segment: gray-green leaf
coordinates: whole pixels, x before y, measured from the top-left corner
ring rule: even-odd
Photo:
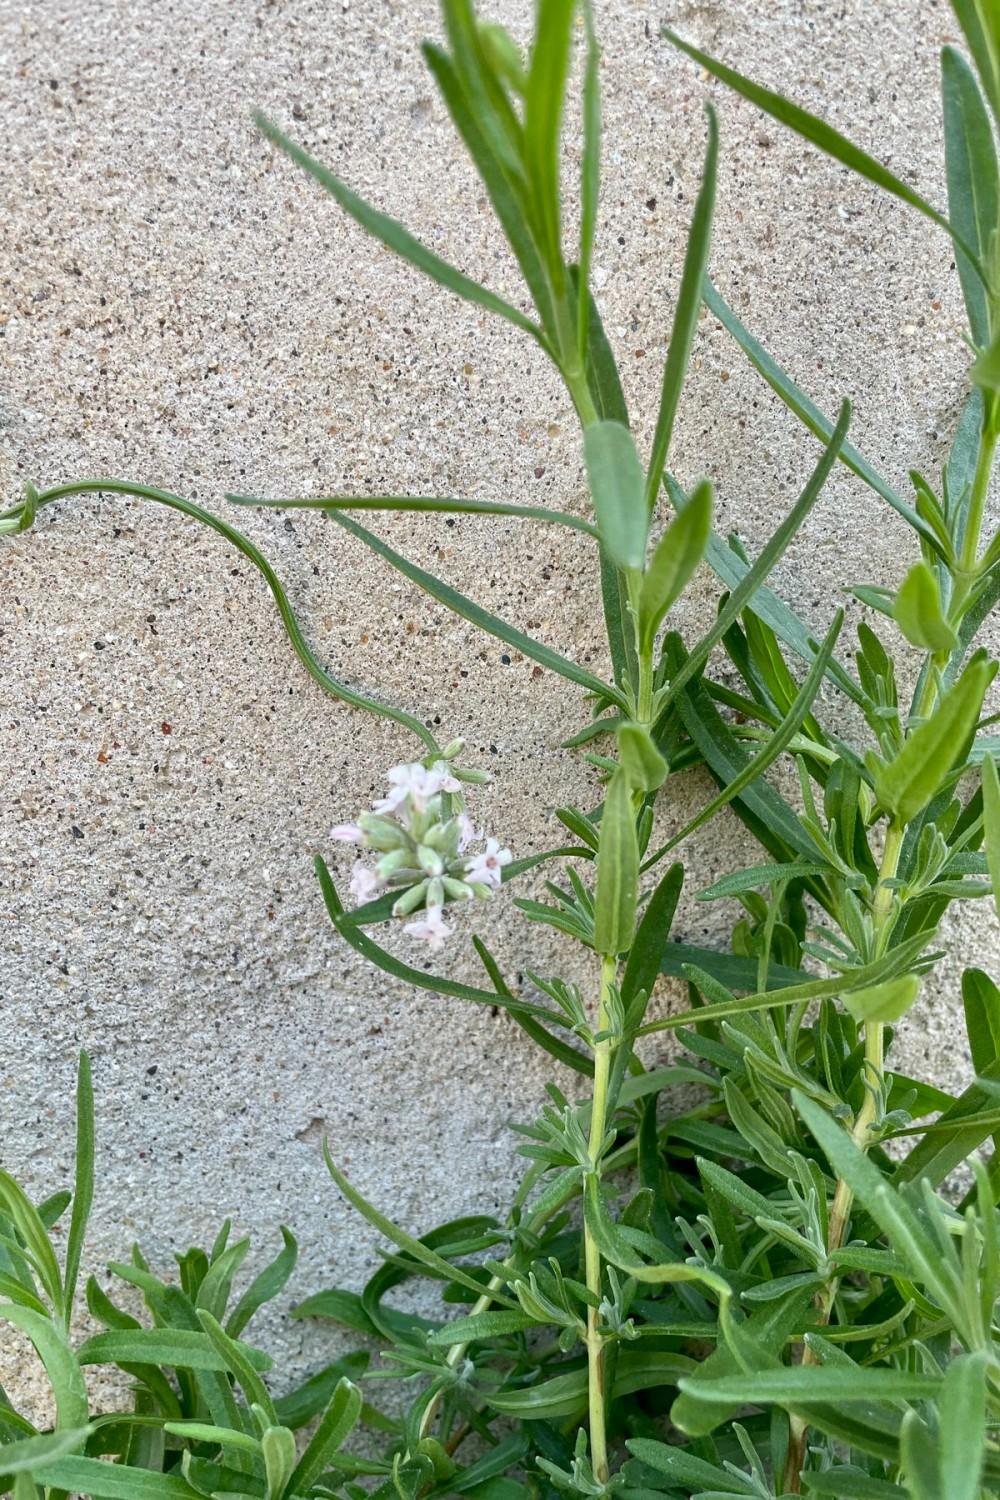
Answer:
[[[982,784],[984,831],[984,845],[997,913],[1000,917],[1000,781],[992,755],[985,754],[982,764]]]
[[[916,647],[940,655],[949,654],[957,642],[957,634],[945,618],[938,578],[922,559],[910,569],[898,591],[893,606],[893,617],[907,640]]]
[[[705,480],[697,485],[690,498],[657,543],[641,583],[639,598],[639,630],[641,647],[645,652],[651,649],[657,632],[667,612],[682,593],[703,556],[710,536],[713,502],[711,485]]]
[[[877,985],[855,991],[844,996],[843,1001],[845,1007],[859,1022],[891,1023],[903,1016],[916,1001],[920,987],[920,976],[906,973]]]
[[[641,791],[655,791],[663,782],[668,772],[668,764],[654,743],[648,728],[645,724],[628,721],[618,728],[617,739],[620,760],[630,786]]]
[[[587,427],[584,440],[586,467],[601,540],[610,556],[623,569],[641,569],[644,563],[648,525],[648,517],[644,499],[644,479],[642,467],[630,431],[619,422],[608,420]]]
[[[875,789],[878,801],[894,821],[905,824],[915,817],[941,787],[977,722],[985,693],[997,667],[980,658],[971,661],[959,679],[941,699],[933,714],[910,734],[893,760],[878,772]]]
[[[631,793],[625,771],[620,769],[611,777],[600,826],[595,911],[595,945],[599,953],[612,956],[627,950],[632,942],[635,926],[639,861],[638,845]]]

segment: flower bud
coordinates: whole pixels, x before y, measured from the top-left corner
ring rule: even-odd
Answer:
[[[410,851],[404,848],[391,851],[378,860],[375,867],[378,878],[384,882],[389,881],[392,877],[400,874],[412,865],[412,857]],[[419,878],[418,872],[413,872],[415,878]]]
[[[393,907],[393,915],[397,917],[408,915],[417,909],[423,902],[428,890],[428,881],[421,882],[407,890],[398,898]]]
[[[435,877],[441,876],[444,870],[444,864],[439,853],[422,842],[418,847],[416,853],[417,863],[426,876]]]
[[[448,842],[450,821],[448,822],[436,823],[426,830],[420,842],[423,846],[441,853],[446,847]]]
[[[492,779],[489,772],[473,769],[455,767],[453,773],[458,780],[467,783],[479,785],[488,784]]]
[[[461,753],[465,746],[465,739],[458,737],[449,742],[441,753],[440,759],[446,761],[450,761],[454,759]]]
[[[473,891],[468,882],[445,875],[441,881],[445,893],[451,900],[458,901],[472,899]]]
[[[358,823],[364,834],[368,845],[383,852],[404,848],[408,842],[405,830],[392,819],[371,813],[363,813],[359,816]]]

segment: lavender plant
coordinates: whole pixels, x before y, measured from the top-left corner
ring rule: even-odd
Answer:
[[[84,1340],[74,1340],[72,1328],[84,1240],[93,1200],[95,1169],[95,1123],[90,1061],[83,1054],[78,1068],[76,1158],[74,1190],[57,1192],[36,1207],[8,1173],[0,1175],[0,1316],[32,1344],[49,1382],[55,1420],[51,1430],[39,1431],[14,1405],[0,1386],[0,1491],[19,1500],[67,1500],[71,1493],[103,1500],[204,1500],[221,1492],[257,1496],[267,1500],[323,1500],[341,1481],[339,1449],[362,1413],[362,1395],[350,1377],[363,1373],[368,1357],[359,1353],[333,1363],[275,1401],[262,1380],[272,1361],[241,1337],[258,1310],[281,1292],[296,1265],[296,1239],[283,1228],[283,1247],[233,1301],[233,1287],[250,1248],[249,1239],[232,1240],[229,1220],[223,1224],[210,1250],[193,1247],[177,1257],[179,1284],[158,1278],[135,1244],[129,1262],[108,1268],[118,1279],[141,1292],[152,1326],[119,1307],[92,1276],[86,1283],[87,1312],[102,1331]],[[131,1409],[92,1413],[84,1371],[94,1365],[112,1365],[134,1383]],[[57,1250],[60,1222],[71,1211],[62,1265]],[[319,1417],[307,1443],[297,1446],[296,1433]]]
[[[557,1085],[519,1148],[530,1163],[505,1222],[476,1216],[413,1238],[365,1200],[327,1155],[338,1188],[396,1248],[362,1292],[322,1291],[298,1307],[384,1342],[391,1368],[417,1388],[401,1420],[371,1419],[386,1439],[371,1458],[338,1461],[343,1494],[361,1500],[367,1474],[379,1499],[655,1496],[815,1495],[963,1500],[1000,1492],[1000,1368],[996,1348],[999,1168],[979,1151],[1000,1138],[1000,991],[986,973],[966,970],[961,993],[976,1079],[958,1098],[886,1068],[891,1040],[941,953],[937,933],[950,903],[1000,894],[1000,794],[986,698],[998,664],[974,640],[1000,594],[1000,535],[985,524],[1000,423],[1000,24],[992,0],[952,0],[974,67],[952,46],[941,57],[948,215],[824,123],[674,37],[711,74],[951,235],[969,319],[972,386],[940,479],[912,472],[912,496],[901,496],[848,440],[849,406],[829,420],[763,350],[706,278],[719,141],[711,109],[703,179],[690,226],[652,442],[643,462],[630,431],[621,380],[589,286],[599,193],[599,59],[590,5],[541,0],[527,59],[501,27],[480,22],[469,0],[442,0],[447,47],[427,44],[424,56],[483,182],[535,310],[528,314],[446,263],[262,118],[262,131],[376,238],[448,290],[506,319],[535,340],[558,369],[580,420],[593,519],[514,503],[394,496],[232,501],[316,508],[445,606],[585,690],[591,721],[566,744],[585,751],[603,779],[598,805],[557,812],[571,841],[519,860],[490,839],[477,855],[464,796],[476,779],[416,716],[346,687],[315,661],[267,559],[229,523],[167,493],[103,480],[29,493],[0,523],[23,530],[43,506],[81,489],[117,489],[168,504],[212,525],[256,563],[272,590],[297,653],[328,692],[396,720],[421,740],[421,759],[393,768],[387,798],[334,833],[378,857],[353,872],[354,910],[345,909],[327,864],[317,861],[324,899],[338,936],[387,972],[426,990],[500,1008],[588,1089],[575,1103]],[[349,514],[364,509],[497,513],[577,528],[595,539],[610,670],[603,677],[526,635],[399,554]],[[711,485],[685,490],[669,468],[671,437],[703,303],[822,447],[795,505],[757,556],[713,531]],[[898,588],[855,587],[869,613],[852,660],[837,655],[843,612],[817,641],[766,580],[841,462],[909,524],[914,558]],[[562,868],[541,899],[515,898],[523,917],[572,939],[593,955],[593,993],[526,965],[524,985],[512,985],[480,938],[481,988],[408,964],[370,936],[375,925],[400,919],[434,950],[462,930],[462,904],[550,863]],[[728,873],[698,897],[739,903],[731,953],[676,942],[672,929],[684,871],[667,856],[728,805],[762,848],[762,861]],[[583,137],[578,244],[568,259],[562,200],[561,129],[577,10],[583,19]],[[668,842],[651,849],[655,807],[691,765],[706,766],[720,789]],[[246,1448],[196,1412],[219,1493],[262,1493],[270,1480],[259,1452],[242,1472],[229,1458]],[[671,610],[703,559],[724,587],[713,627],[689,645],[672,628]],[[414,1277],[430,1278],[462,1315],[442,1322],[398,1310],[388,1295]],[[642,1036],[674,1031],[687,1054],[670,1067],[646,1069],[636,1052]],[[690,1006],[678,1015],[647,1015],[661,973],[686,979]],[[913,701],[900,702],[895,656],[912,647],[923,661]],[[793,804],[765,776],[785,756],[797,766],[801,796]],[[147,1377],[150,1426],[166,1424],[165,1397]],[[845,699],[865,729],[860,744],[843,737]],[[254,1437],[246,1409],[227,1422]]]

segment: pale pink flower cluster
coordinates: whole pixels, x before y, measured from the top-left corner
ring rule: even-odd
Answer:
[[[511,851],[476,829],[461,805],[462,780],[488,780],[483,773],[453,770],[448,762],[461,746],[459,741],[442,759],[398,765],[388,771],[389,791],[354,823],[340,824],[331,831],[332,839],[356,844],[379,855],[373,867],[359,860],[351,874],[350,893],[361,906],[389,889],[398,893],[391,912],[399,917],[415,914],[404,930],[412,937],[425,941],[433,951],[441,947],[453,931],[442,915],[445,904],[475,898],[486,900],[501,886],[503,869],[512,859]],[[473,846],[483,843],[484,847],[473,853]]]

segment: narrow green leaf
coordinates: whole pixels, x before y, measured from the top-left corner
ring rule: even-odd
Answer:
[[[706,480],[696,486],[689,499],[657,543],[640,586],[638,614],[640,642],[644,651],[651,651],[658,630],[669,610],[683,592],[704,555],[710,537],[713,500],[712,487]]]
[[[822,1107],[796,1089],[793,1096],[796,1109],[820,1145],[836,1175],[845,1181],[858,1200],[888,1237],[894,1249],[907,1263],[913,1276],[920,1280],[946,1308],[951,1301],[951,1289],[938,1247],[931,1234],[896,1188],[891,1185],[868,1157],[855,1144],[846,1130],[832,1119]]]
[[[695,945],[671,942],[665,946],[661,963],[661,972],[669,977],[684,978],[694,969],[706,972],[730,991],[754,991],[758,980],[758,965],[756,960],[730,953],[722,953]],[[767,982],[769,991],[795,986],[803,982],[803,970],[772,963],[768,967]]]
[[[16,1181],[8,1174],[0,1169],[0,1210],[12,1223],[32,1261],[45,1292],[54,1310],[61,1312],[63,1305],[63,1289],[58,1263],[43,1221],[38,1211]]]
[[[777,364],[747,329],[711,282],[706,279],[703,290],[705,304],[734,338],[749,360],[784,403],[815,436],[825,443],[829,441],[835,426]],[[837,454],[841,462],[874,490],[917,531],[929,540],[934,534],[913,507],[900,497],[854,446],[845,441]],[[755,600],[754,609],[777,630],[777,626]]]
[[[907,1491],[891,1482],[872,1477],[863,1470],[850,1466],[838,1465],[827,1470],[806,1473],[802,1476],[810,1494],[830,1496],[835,1500],[907,1500]]]
[[[720,610],[713,625],[690,652],[683,666],[671,679],[663,706],[674,700],[679,692],[703,666],[715,646],[722,638],[787,549],[793,537],[817,501],[839,453],[850,423],[851,411],[849,402],[844,402],[833,434],[800,496]]]
[[[1000,192],[996,152],[990,119],[974,76],[963,56],[954,47],[944,46],[941,56],[941,75],[946,171],[950,220],[962,237],[976,252],[980,266],[988,267],[993,263],[991,241],[1000,220]],[[956,262],[968,315],[971,334],[976,345],[983,348],[989,341],[989,304],[985,287],[961,249],[956,249]]]
[[[391,250],[431,279],[464,299],[500,316],[545,344],[544,336],[538,326],[505,300],[473,280],[428,249],[397,221],[366,203],[351,190],[331,171],[313,158],[287,136],[264,115],[258,112],[253,118],[263,135],[316,180],[360,226]]]
[[[796,854],[809,861],[815,857],[816,847],[791,805],[765,779],[750,779],[732,805],[737,814],[747,825],[764,848],[778,861],[787,861]],[[736,739],[729,725],[720,715],[703,683],[697,682],[687,687],[678,699],[677,710],[683,725],[715,780],[724,788],[753,763],[743,742]],[[810,883],[810,889],[819,896],[822,889]]]
[[[777,1403],[797,1409],[813,1403],[919,1400],[934,1396],[942,1387],[938,1377],[880,1368],[866,1369],[856,1365],[850,1370],[831,1367],[801,1365],[792,1369],[755,1371],[751,1374],[718,1380],[681,1380],[680,1387],[685,1394],[697,1400],[758,1405]]]
[[[579,298],[581,286],[588,302],[586,368],[588,388],[599,419],[617,421],[628,428],[629,424],[628,411],[617,363],[592,294],[586,284],[581,282],[579,266],[571,266],[570,275],[575,295]]]
[[[731,1295],[728,1283],[709,1269],[681,1260],[662,1260],[654,1264],[644,1261],[621,1227],[615,1224],[608,1215],[598,1174],[590,1171],[586,1176],[584,1194],[584,1211],[587,1226],[604,1259],[639,1282],[657,1285],[693,1283],[707,1289],[724,1303]],[[667,1248],[652,1239],[648,1249],[650,1254],[665,1252]],[[644,1246],[651,1237],[638,1235]]]
[[[589,289],[584,286],[582,294],[587,304],[587,346],[585,364],[588,390],[599,418],[629,425],[628,414],[617,365],[597,308]],[[626,676],[636,680],[634,628],[628,609],[627,582],[608,554],[606,547],[600,546],[600,567],[602,604],[615,682],[620,688]],[[579,268],[571,266],[570,275],[574,293],[579,299],[581,292]]]
[[[936,1122],[934,1132],[924,1136],[897,1169],[894,1180],[900,1183],[925,1179],[935,1187],[973,1154],[991,1132],[989,1124],[982,1124],[981,1115],[995,1103],[995,1086],[1000,1080],[1000,1060],[995,1060],[978,1069],[981,1076],[975,1080],[944,1111]]]
[[[544,257],[557,284],[562,270],[559,166],[562,113],[569,62],[575,0],[548,0],[536,11],[536,30],[529,64],[524,107],[524,146],[538,235]]]
[[[92,1336],[78,1350],[78,1360],[83,1365],[106,1364],[159,1364],[184,1369],[214,1372],[228,1372],[229,1366],[206,1333],[188,1329],[163,1327],[148,1329],[113,1330]],[[259,1370],[267,1370],[272,1362],[265,1354],[241,1343],[239,1347],[247,1362]]]
[[[399,960],[378,945],[356,925],[353,914],[345,911],[337,893],[328,869],[321,856],[315,856],[314,864],[331,920],[340,936],[358,953],[387,974],[430,992],[460,998],[477,1004],[506,1009],[512,1012],[537,1017],[543,1021],[558,1024],[559,1016],[543,1007],[520,999],[512,999],[500,992],[484,990],[418,969]]]
[[[656,747],[646,725],[628,720],[617,730],[617,744],[621,764],[630,787],[643,792],[655,791],[661,786],[667,775],[669,768],[667,762]]]
[[[39,505],[47,505],[75,494],[108,492],[151,500],[199,521],[219,534],[245,556],[260,573],[272,594],[283,626],[294,651],[310,676],[328,694],[355,707],[392,720],[407,728],[433,752],[439,750],[436,741],[425,725],[405,711],[383,704],[358,692],[331,676],[321,664],[309,646],[276,573],[259,548],[233,526],[212,513],[176,495],[150,487],[122,481],[101,479],[56,486],[44,492],[39,498]]]
[[[526,1331],[539,1326],[538,1320],[523,1312],[518,1311],[483,1312],[458,1319],[428,1334],[428,1343],[435,1346],[448,1346],[484,1340],[490,1341]]]
[[[673,43],[714,76],[783,125],[788,127],[851,170],[917,210],[949,234],[957,246],[963,249],[981,279],[983,271],[972,248],[967,245],[955,227],[920,195],[869,154],[857,147],[829,124],[777,93],[757,84],[683,40],[667,27],[663,32]]]
[[[587,1371],[582,1367],[563,1375],[559,1375],[524,1389],[503,1390],[488,1397],[489,1403],[496,1410],[524,1421],[551,1421],[582,1416],[587,1404]],[[662,1386],[673,1386],[695,1366],[689,1357],[667,1352],[622,1350],[619,1355],[610,1394],[612,1399],[618,1399],[641,1390],[650,1390]]]
[[[772,1217],[776,1212],[775,1206],[737,1175],[712,1160],[698,1157],[696,1161],[701,1178],[734,1207],[753,1221],[760,1217]]]
[[[240,1450],[258,1459],[261,1454],[261,1444],[258,1438],[242,1431],[193,1420],[166,1421],[163,1429],[168,1433],[182,1437],[191,1442],[201,1442]]]
[[[628,1007],[641,990],[650,996],[662,965],[664,952],[669,945],[671,928],[683,885],[684,869],[680,863],[674,863],[667,870],[646,903],[630,948],[620,983],[620,992],[623,1003]]]
[[[449,1283],[454,1283],[472,1291],[477,1299],[483,1291],[482,1284],[457,1265],[443,1258],[425,1244],[394,1224],[365,1199],[333,1162],[328,1146],[324,1142],[324,1158],[331,1176],[342,1194],[358,1211],[369,1222],[391,1241],[438,1277]],[[497,1290],[492,1295],[495,1302],[512,1310],[518,1306],[505,1294]]]
[[[788,1339],[801,1331],[812,1294],[808,1288],[795,1288],[782,1298],[755,1308],[740,1327],[740,1354],[745,1361],[750,1354],[751,1368],[763,1370],[779,1366]],[[739,1403],[720,1401],[710,1397],[694,1397],[682,1390],[671,1407],[670,1420],[682,1431],[694,1437],[705,1435],[730,1419]],[[728,1335],[689,1377],[690,1382],[712,1384],[720,1379],[738,1378],[747,1379]],[[733,1321],[730,1317],[727,1335],[731,1334]]]
[[[1000,917],[1000,781],[992,754],[985,754],[981,767],[984,829],[984,845],[997,913]]]
[[[217,1254],[197,1289],[195,1303],[198,1308],[204,1308],[217,1318],[222,1318],[230,1293],[233,1279],[249,1252],[250,1242],[248,1237],[226,1247]]]
[[[224,1369],[233,1375],[246,1396],[248,1403],[259,1406],[269,1424],[277,1426],[277,1417],[272,1399],[258,1371],[261,1366],[253,1357],[256,1352],[239,1342],[230,1338],[215,1317],[205,1309],[199,1308],[197,1312],[198,1319],[214,1351],[222,1360]],[[262,1368],[267,1368],[270,1364],[269,1359]]]
[[[20,1281],[16,1277],[0,1271],[0,1296],[10,1299],[13,1303],[33,1310],[43,1317],[49,1317],[49,1310],[44,1302]]]
[[[482,1456],[450,1479],[449,1484],[455,1493],[465,1495],[484,1482],[505,1474],[509,1469],[520,1464],[527,1454],[530,1444],[529,1435],[523,1431],[511,1434],[497,1443]],[[491,1492],[485,1491],[481,1494],[476,1490],[477,1500],[494,1500]],[[510,1500],[508,1495],[496,1495],[495,1500]]]
[[[959,22],[967,44],[975,62],[983,88],[991,104],[996,121],[1000,127],[1000,22],[991,8],[991,0],[951,0],[952,8]]]
[[[969,1041],[973,1066],[977,1074],[983,1074],[1000,1056],[1000,989],[981,969],[966,969],[962,977],[962,993],[967,1037]]]
[[[939,1456],[942,1496],[949,1500],[979,1500],[986,1439],[986,1355],[966,1354],[951,1361],[946,1372],[939,1400]]]
[[[893,760],[879,771],[875,784],[876,797],[884,810],[898,823],[907,824],[927,805],[940,788],[958,757],[963,754],[977,723],[985,693],[996,671],[996,665],[982,659],[973,659],[960,678],[943,696],[931,716],[910,733]]]
[[[358,1421],[362,1411],[362,1396],[358,1386],[343,1378],[334,1391],[326,1410],[292,1474],[287,1487],[289,1495],[307,1494],[326,1469]]]
[[[801,728],[820,690],[843,623],[844,613],[839,610],[786,716],[752,760],[748,760],[716,796],[677,833],[644,862],[643,868],[647,868],[717,814],[722,809],[738,797],[770,767],[786,750]]]
[[[628,1395],[651,1391],[664,1386],[676,1387],[681,1376],[687,1375],[697,1368],[696,1361],[686,1355],[651,1349],[646,1345],[635,1348],[625,1347],[620,1351],[611,1386],[611,1400],[619,1400]]]
[[[647,511],[651,512],[658,497],[701,306],[703,280],[707,271],[716,188],[718,151],[718,128],[714,110],[707,106],[708,140],[701,185],[694,209],[663,376],[659,408],[646,481],[645,499]]]
[[[261,1438],[261,1447],[264,1463],[268,1494],[275,1497],[285,1496],[296,1458],[296,1445],[294,1435],[289,1429],[279,1426],[265,1428]]]
[[[815,875],[825,875],[830,873],[830,866],[820,863],[798,860],[789,862],[762,864],[741,870],[724,877],[698,892],[695,899],[704,902],[735,896],[765,886]]]
[[[732,1015],[794,1004],[800,1001],[847,995],[855,990],[877,984],[908,968],[920,955],[928,939],[928,934],[921,932],[905,940],[875,962],[827,979],[808,979],[804,982],[695,1008],[682,1013],[646,1023],[639,1031],[640,1035],[714,1021]]]
[[[226,1322],[226,1331],[231,1338],[238,1338],[261,1306],[274,1299],[285,1286],[297,1262],[298,1250],[296,1239],[285,1226],[279,1226],[284,1248],[254,1279],[240,1298]]]
[[[84,1361],[74,1354],[61,1327],[53,1320],[28,1307],[7,1304],[0,1307],[0,1320],[11,1324],[29,1339],[45,1369],[56,1406],[56,1427],[57,1431],[76,1430],[87,1425],[89,1416],[89,1404],[86,1386],[80,1367]]]
[[[946,1500],[945,1493],[940,1487],[939,1449],[929,1428],[915,1410],[909,1410],[903,1420],[900,1433],[900,1464],[906,1478],[909,1500]]]
[[[945,617],[937,575],[921,560],[909,570],[895,597],[893,605],[893,617],[906,639],[919,649],[942,655],[953,650],[957,642],[957,634]]]
[[[51,1462],[81,1448],[94,1430],[90,1425],[74,1429],[67,1429],[41,1434],[10,1442],[0,1444],[0,1474],[7,1476],[34,1472],[44,1463]]]
[[[705,1491],[736,1495],[754,1493],[749,1483],[743,1484],[741,1478],[726,1470],[721,1469],[685,1449],[672,1447],[660,1442],[642,1438],[631,1438],[626,1441],[626,1446],[636,1459],[649,1468],[665,1475],[676,1484],[694,1487],[699,1493]]]
[[[587,1408],[587,1373],[585,1368],[579,1368],[566,1374],[554,1376],[523,1389],[505,1389],[488,1394],[489,1405],[501,1413],[515,1417],[520,1421],[552,1421],[580,1416]]]
[[[595,947],[602,955],[613,956],[625,951],[631,946],[635,927],[639,863],[635,818],[628,781],[622,769],[611,777],[600,827],[595,908]]]
[[[591,265],[596,228],[600,186],[601,109],[599,67],[600,55],[597,43],[590,0],[584,0],[583,13],[586,38],[586,54],[583,87],[583,147],[581,159],[581,221],[578,284],[589,289]],[[579,358],[586,365],[590,330],[589,326],[590,296],[577,296],[577,343]]]
[[[497,82],[489,76],[488,61],[491,51],[479,29],[473,24],[461,28],[449,23],[449,32],[456,51],[454,59],[430,42],[424,42],[422,52],[451,117],[475,165],[537,307],[544,328],[551,337],[555,328],[550,291],[530,226],[527,185],[521,161],[520,128]],[[449,7],[448,19],[453,21],[456,7]]]
[[[584,450],[590,490],[598,523],[598,530],[603,545],[614,562],[624,570],[641,570],[644,564],[648,525],[648,514],[643,494],[643,472],[631,433],[620,422],[604,420],[587,427],[584,434]]]
[[[901,1018],[912,1007],[918,996],[921,982],[918,975],[906,974],[848,994],[844,996],[844,1006],[857,1021],[864,1022],[892,1023]]]
[[[328,496],[267,499],[227,492],[225,499],[232,505],[262,509],[362,510],[398,512],[465,514],[519,517],[568,527],[597,539],[597,528],[585,519],[566,512],[543,507],[502,502],[490,502],[451,497],[396,496]]]
[[[204,1500],[204,1494],[194,1489],[180,1476],[161,1474],[105,1462],[99,1459],[71,1456],[56,1460],[39,1468],[34,1477],[39,1483],[51,1487],[52,1493],[85,1495],[90,1500]]]
[[[330,1288],[309,1296],[291,1308],[290,1315],[294,1320],[317,1317],[328,1318],[345,1327],[372,1337],[378,1337],[378,1331],[365,1311],[360,1297],[357,1293],[339,1288]]]
[[[71,1316],[85,1234],[93,1200],[95,1143],[93,1090],[89,1057],[83,1051],[79,1057],[76,1101],[77,1117],[74,1190],[63,1281],[64,1315],[68,1325]]]
[[[542,666],[578,683],[589,691],[625,707],[625,699],[616,689],[566,657],[536,641],[487,611],[431,574],[404,558],[380,539],[345,514],[326,509],[328,518],[362,541],[406,577],[456,614],[502,640]]]

